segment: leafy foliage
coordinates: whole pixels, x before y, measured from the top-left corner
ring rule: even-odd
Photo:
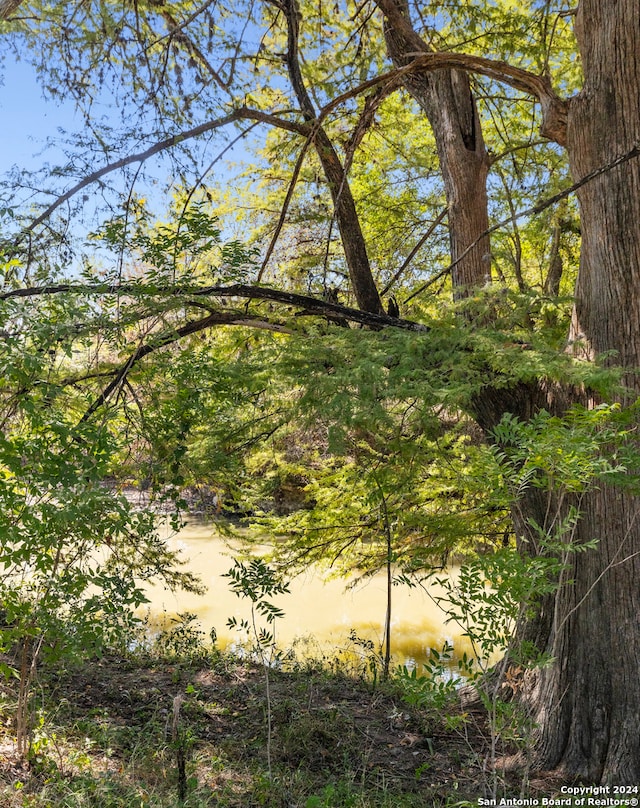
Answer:
[[[21,680],[21,696],[18,708],[18,738],[21,751],[26,753],[30,686],[40,660],[57,661],[101,653],[106,646],[123,642],[135,621],[135,609],[145,602],[144,585],[152,578],[161,579],[169,586],[201,591],[196,578],[179,570],[180,561],[158,536],[156,515],[135,510],[110,481],[122,442],[111,419],[83,420],[84,397],[64,383],[64,373],[75,364],[80,347],[68,319],[87,314],[90,306],[71,297],[28,308],[11,302],[3,304],[3,324],[7,337],[0,347],[5,383],[0,401],[3,430],[0,439],[0,534],[2,538],[0,549],[0,650],[15,655],[15,669]]]
[[[235,617],[229,618],[228,625],[232,628],[238,627],[249,632],[253,631],[258,647],[262,648],[275,645],[275,637],[272,632],[264,628],[258,628],[255,619],[261,616],[268,624],[272,624],[284,615],[282,610],[266,598],[285,593],[289,591],[288,583],[280,580],[275,572],[261,558],[255,558],[247,563],[236,560],[233,567],[225,574],[230,580],[231,590],[239,597],[247,598],[252,603],[252,624],[244,620],[238,622]]]
[[[31,204],[17,215],[0,209],[13,239],[3,244],[4,342],[0,358],[7,382],[2,394],[3,556],[4,645],[22,642],[22,680],[43,649],[67,654],[73,646],[98,649],[144,598],[139,583],[155,575],[190,586],[155,535],[152,516],[138,513],[104,481],[112,475],[148,484],[155,496],[173,502],[190,483],[210,487],[219,503],[284,537],[272,554],[285,567],[317,561],[369,575],[385,567],[390,585],[437,573],[452,557],[465,562],[445,601],[448,614],[466,625],[485,667],[492,653],[509,651],[514,624],[532,615],[539,600],[564,585],[570,557],[596,545],[573,541],[583,496],[601,485],[618,482],[636,491],[635,412],[593,404],[601,395],[620,395],[615,375],[565,352],[581,233],[577,207],[562,194],[541,205],[539,195],[560,193],[569,181],[562,135],[549,144],[534,137],[541,115],[558,106],[561,130],[568,106],[551,88],[570,96],[582,81],[568,12],[561,3],[408,4],[404,22],[417,27],[400,59],[389,45],[406,33],[386,5],[238,2],[232,8],[176,2],[45,4],[32,0],[21,15],[2,24],[11,48],[31,53],[51,94],[70,89],[91,125],[73,145],[67,165],[47,171],[47,182],[20,181]],[[469,83],[446,65],[456,135],[466,129],[465,157],[477,155],[479,180],[472,194],[455,186],[443,134],[433,122],[435,100],[417,102],[417,82],[428,95],[434,87],[411,67],[417,41],[426,54],[457,55],[477,73]],[[234,592],[251,600],[253,621],[234,625],[251,633],[261,654],[274,645],[273,632],[257,628],[256,615],[271,625],[281,614],[268,598],[287,589],[263,561],[254,560],[229,572]],[[499,222],[479,263],[491,264],[489,277],[451,295],[457,230],[473,197],[481,208],[479,220]],[[89,241],[107,250],[105,270],[96,254],[76,259],[62,206],[98,182],[113,213]],[[137,185],[157,155],[171,153],[169,217],[158,221]],[[257,138],[233,191],[216,188],[211,174],[235,142],[252,130]],[[106,99],[116,101],[122,117],[103,128],[91,110]],[[356,316],[340,304],[355,302],[371,316],[367,329],[350,327]],[[532,489],[547,503],[542,519],[526,513]],[[247,125],[230,144],[220,132]],[[522,223],[521,210],[534,207],[538,215]],[[314,294],[307,309],[293,292]],[[65,284],[69,264],[82,281]],[[469,252],[488,232],[471,234]],[[266,303],[265,280],[278,286]],[[388,73],[387,49],[400,69]]]

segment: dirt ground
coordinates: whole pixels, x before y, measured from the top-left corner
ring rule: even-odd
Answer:
[[[407,706],[392,685],[374,687],[361,679],[319,670],[269,671],[269,699],[263,668],[225,656],[199,665],[153,661],[143,664],[116,658],[101,660],[74,670],[43,675],[37,698],[60,740],[58,771],[72,775],[74,768],[69,750],[84,737],[88,756],[97,765],[119,772],[129,770],[131,760],[136,756],[138,776],[149,777],[141,762],[153,747],[163,747],[165,754],[154,757],[169,778],[177,739],[189,739],[182,747],[192,779],[226,798],[210,802],[221,805],[249,805],[251,772],[266,772],[269,767],[283,780],[303,782],[308,793],[321,793],[328,783],[349,780],[370,795],[382,790],[400,799],[414,794],[423,805],[451,805],[488,795],[498,782],[501,794],[519,792],[521,782],[517,774],[495,778],[488,769],[489,739],[486,716],[479,709],[463,711],[456,703],[441,711]],[[17,761],[6,738],[0,768],[0,781],[7,784],[25,776],[27,764]],[[45,754],[54,754],[49,743]]]

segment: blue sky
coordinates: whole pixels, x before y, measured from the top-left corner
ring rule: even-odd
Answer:
[[[75,114],[75,104],[71,101],[65,103],[45,99],[37,78],[35,69],[25,62],[16,62],[8,55],[0,67],[0,122],[0,177],[15,165],[19,168],[36,169],[47,163],[54,164],[61,159],[61,152],[53,147],[45,148],[47,139],[59,137],[59,128],[71,131],[82,129],[82,116]],[[243,144],[237,144],[227,156],[228,160],[241,160],[247,156]],[[230,175],[223,162],[218,167],[214,175],[224,180]],[[233,131],[229,128],[229,136],[234,135]],[[225,146],[221,141],[219,149]]]
[[[47,155],[34,156],[41,152],[48,137],[56,137],[59,127],[72,128],[74,123],[74,107],[73,103],[59,104],[44,100],[34,69],[25,62],[16,62],[8,55],[1,69],[2,81],[0,88],[0,118],[2,122],[0,144],[0,174],[3,174],[15,164],[20,168],[36,168],[47,160]],[[50,151],[48,159],[52,159],[54,153]]]
[[[13,168],[35,171],[44,167],[64,164],[66,159],[61,149],[46,145],[48,139],[62,139],[60,128],[70,132],[82,130],[83,117],[75,112],[75,105],[71,100],[67,103],[45,99],[34,68],[26,62],[15,62],[8,53],[0,66],[1,83],[0,88],[0,179],[6,178],[7,173]],[[158,185],[140,179],[135,189],[147,199],[156,215],[164,220],[170,199],[161,180],[170,178],[170,166],[160,161],[149,167],[160,181]],[[36,202],[49,204],[51,196],[38,196],[37,192],[25,189],[12,192],[10,184],[0,204],[29,204]],[[97,207],[90,200],[85,206],[84,217],[74,222],[73,229],[80,238],[97,226]],[[213,186],[234,185],[234,171],[223,160],[207,178]],[[244,144],[237,144],[228,154],[225,159],[242,161],[248,157]],[[60,188],[73,186],[75,180],[63,181]],[[228,237],[235,238],[239,235],[233,228]],[[216,152],[225,145],[222,141],[215,148]],[[231,136],[235,133],[230,129],[227,136]],[[93,195],[89,189],[88,198]]]

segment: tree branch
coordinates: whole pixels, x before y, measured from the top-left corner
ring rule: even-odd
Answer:
[[[486,76],[537,98],[541,105],[543,120],[540,133],[561,145],[566,145],[566,134],[568,103],[554,92],[549,76],[540,76],[500,60],[493,60],[474,55],[451,52],[430,52],[429,46],[421,39],[395,0],[375,0],[376,4],[388,20],[389,25],[415,46],[415,52],[408,51],[402,55],[407,58],[415,57],[414,61],[398,69],[407,73],[412,73],[445,69],[457,69]]]
[[[0,294],[0,301],[17,298],[27,298],[66,293],[93,295],[108,295],[137,297],[170,296],[181,296],[189,304],[189,298],[194,299],[206,297],[229,298],[243,298],[249,300],[268,300],[301,309],[307,314],[338,317],[366,326],[375,328],[394,327],[406,330],[425,332],[429,330],[426,326],[416,322],[365,311],[308,296],[267,287],[244,284],[220,285],[204,287],[172,285],[147,287],[139,283],[103,284],[76,284],[70,283],[33,287],[25,287],[8,291]]]
[[[188,322],[184,326],[157,336],[139,347],[128,358],[115,373],[114,377],[84,413],[79,423],[85,422],[108,400],[111,395],[124,381],[133,367],[142,359],[155,351],[173,344],[190,335],[200,332],[216,325],[237,325],[282,332],[291,333],[288,329],[279,325],[247,318],[246,315],[235,312],[213,312],[206,317]]]
[[[436,229],[448,215],[448,208],[445,207],[431,224],[427,230],[418,240],[405,259],[403,263],[386,285],[381,292],[381,296],[387,294],[404,273],[411,263],[420,249],[432,235]]]
[[[413,321],[393,318],[383,314],[376,314],[314,298],[267,287],[235,284],[229,286],[185,287],[174,285],[147,287],[138,283],[116,284],[61,284],[33,287],[24,287],[0,293],[0,301],[16,298],[26,298],[64,293],[95,295],[108,295],[151,296],[160,295],[194,297],[238,297],[249,299],[269,300],[301,308],[307,312],[322,315],[336,315],[353,322],[372,327],[393,327],[416,331],[428,331],[427,327]],[[605,173],[631,160],[640,156],[640,143],[629,151],[605,165],[595,169],[564,190],[496,223],[481,234],[480,239],[526,216],[534,216],[567,197],[583,186]],[[432,277],[403,302],[406,303],[423,292],[429,285],[448,274],[458,261],[465,257],[466,253]],[[467,252],[474,248],[475,243],[469,246]]]
[[[138,347],[118,369],[112,372],[113,378],[84,413],[79,423],[86,422],[110,397],[125,381],[133,367],[144,358],[155,351],[173,344],[186,337],[217,325],[238,326],[268,330],[291,334],[293,332],[285,326],[249,316],[244,313],[215,311],[203,318],[193,320],[178,328],[159,335]],[[249,287],[240,284],[230,287],[214,287],[199,290],[200,294],[207,294],[214,289],[216,296],[249,296],[259,299],[272,299],[304,306],[304,313],[337,314],[347,317],[363,324],[375,327],[391,326],[416,331],[427,332],[427,327],[413,322],[358,310],[300,295],[257,287]],[[54,287],[49,287],[49,293],[53,292]],[[62,291],[61,287],[56,287],[55,291]],[[41,293],[46,293],[44,286]]]
[[[566,145],[566,131],[569,101],[562,99],[554,92],[549,77],[537,75],[523,69],[513,66],[506,62],[467,54],[441,53],[415,54],[417,58],[403,69],[409,72],[435,71],[444,68],[459,69],[468,72],[486,76],[537,98],[541,105],[542,121],[540,132],[543,136],[558,143],[561,147]]]
[[[240,120],[252,120],[268,124],[301,135],[309,135],[309,126],[302,124],[298,124],[275,115],[252,109],[243,106],[220,118],[203,124],[172,136],[154,144],[144,151],[133,154],[106,165],[90,174],[60,196],[37,217],[24,227],[17,241],[21,239],[50,217],[53,212],[82,190],[108,174],[132,164],[144,162],[153,156],[169,149],[181,143]]]
[[[300,14],[298,0],[284,0],[283,7],[287,23],[287,42],[286,63],[291,83],[302,112],[307,122],[313,125],[313,142],[330,190],[334,207],[334,215],[338,224],[352,289],[361,309],[376,313],[384,311],[372,273],[366,245],[355,203],[347,178],[348,168],[343,165],[333,144],[319,120],[303,79],[299,61],[298,43]]]
[[[147,149],[108,164],[90,174],[60,196],[39,215],[23,228],[17,242],[41,224],[66,202],[85,188],[99,180],[104,176],[126,166],[144,161],[181,143],[240,120],[251,120],[270,125],[306,137],[317,134],[324,119],[340,105],[381,84],[389,84],[389,92],[398,86],[402,78],[410,74],[452,68],[483,74],[536,97],[540,101],[543,114],[542,134],[564,146],[566,140],[566,123],[568,102],[559,98],[552,90],[549,79],[512,66],[505,62],[492,60],[472,55],[441,52],[437,53],[419,53],[415,59],[407,65],[392,70],[366,81],[338,96],[322,108],[315,117],[313,124],[290,121],[273,114],[243,106],[216,120],[207,122],[153,144]],[[16,0],[0,0],[0,19],[2,10],[2,3],[9,5]],[[381,9],[384,2],[380,0]]]
[[[306,139],[298,156],[291,176],[289,181],[286,195],[281,207],[277,224],[270,241],[259,271],[257,277],[257,283],[261,283],[265,271],[273,253],[285,222],[289,208],[307,152],[312,142],[312,135],[309,135]]]
[[[179,23],[171,13],[165,8],[161,8],[160,13],[166,22],[169,30],[168,38],[176,40],[183,43],[189,52],[207,71],[211,76],[215,82],[223,91],[228,92],[229,88],[220,75],[211,64],[199,47],[184,33],[183,29],[198,15],[210,5],[213,0],[208,0],[208,2],[189,17],[183,23]]]

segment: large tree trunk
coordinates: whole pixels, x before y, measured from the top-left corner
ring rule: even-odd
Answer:
[[[538,726],[537,764],[545,768],[559,768],[568,776],[596,782],[633,785],[640,782],[640,498],[605,486],[584,499],[576,542],[598,539],[598,548],[572,557],[568,578],[574,581],[557,592],[551,631],[545,648],[556,662],[543,672],[529,702]],[[579,190],[582,228],[581,263],[577,285],[572,336],[591,356],[611,352],[608,361],[628,369],[626,380],[634,397],[640,388],[635,370],[640,366],[640,165],[636,159],[604,174]],[[575,28],[582,54],[585,77],[584,88],[570,105],[566,144],[575,180],[628,152],[640,139],[640,79],[637,74],[640,49],[640,10],[637,0],[620,0],[612,6],[597,0],[581,0]]]
[[[566,578],[570,583],[562,585],[556,593],[550,632],[545,650],[555,659],[554,665],[539,671],[536,687],[525,696],[536,724],[535,764],[539,768],[558,769],[568,778],[579,778],[587,782],[633,785],[640,782],[640,701],[639,690],[640,650],[638,577],[640,573],[638,499],[604,487],[582,501],[582,517],[573,541],[599,540],[598,549],[571,555]]]
[[[524,699],[536,723],[534,766],[562,771],[565,776],[592,782],[633,785],[640,780],[640,498],[606,487],[583,497],[581,518],[573,539],[580,544],[597,538],[597,549],[568,555],[569,567],[557,592],[540,602],[538,617],[519,626],[516,641],[529,640],[555,660],[538,674],[535,686]],[[582,251],[571,338],[575,350],[588,357],[610,352],[608,361],[628,368],[627,381],[634,396],[640,389],[636,368],[640,368],[640,162],[632,160],[580,188]],[[583,90],[570,104],[566,144],[575,181],[631,150],[640,140],[640,78],[637,74],[640,49],[640,9],[637,0],[618,0],[614,5],[595,0],[581,0],[575,25],[586,75]],[[448,201],[453,261],[477,239],[487,225],[484,188],[487,166],[480,129],[468,86],[455,71],[440,71],[430,76],[410,76],[406,86],[428,115],[436,137]],[[478,422],[488,431],[506,411],[526,420],[543,407],[560,414],[573,402],[585,403],[584,392],[567,389],[553,394],[533,385],[498,393],[489,389],[474,402]],[[427,47],[410,27],[406,0],[375,0],[387,17],[386,36],[390,55],[399,66]],[[459,297],[487,274],[488,241],[485,237],[456,269],[453,279]],[[540,503],[529,494],[522,500],[515,523],[524,552],[527,519],[539,517]]]
[[[576,326],[594,353],[616,352],[609,361],[630,369],[640,368],[640,161],[632,160],[606,173],[579,189],[582,235],[581,264],[576,290]],[[640,140],[640,6],[636,0],[618,0],[613,8],[596,0],[581,0],[576,23],[576,32],[581,49],[585,78],[583,89],[570,105],[567,134],[567,147],[573,175],[576,180],[631,150]],[[636,391],[640,390],[638,379],[629,378]]]

